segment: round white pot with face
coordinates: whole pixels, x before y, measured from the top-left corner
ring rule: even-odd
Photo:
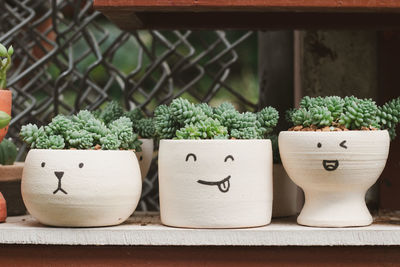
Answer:
[[[159,181],[161,221],[166,225],[178,227],[199,228],[234,228],[262,226],[270,223],[272,211],[272,152],[270,140],[161,140],[159,152]]]
[[[138,203],[141,193],[141,179],[138,161],[132,151],[70,150],[30,150],[27,156],[23,173],[21,189],[24,202],[31,215],[44,224],[54,226],[77,227],[90,227],[116,225],[125,221],[134,211]]]
[[[279,146],[282,162],[290,178],[303,189],[305,196],[305,204],[297,220],[299,224],[310,226],[325,227],[337,227],[364,226],[372,223],[372,218],[365,204],[365,193],[376,181],[384,169],[388,155],[390,139],[387,131],[352,131],[330,132],[298,132],[286,131],[279,134]]]
[[[139,139],[142,143],[141,147],[142,151],[140,152],[136,152],[137,160],[138,158],[141,174],[142,180],[145,178],[150,168],[153,157],[154,145],[153,139]]]

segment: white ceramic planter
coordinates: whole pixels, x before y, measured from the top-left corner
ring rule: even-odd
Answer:
[[[354,131],[332,132],[298,132],[286,131],[279,134],[279,146],[282,162],[290,178],[303,189],[305,196],[305,204],[297,220],[299,224],[310,226],[325,227],[337,227],[360,226],[372,224],[372,218],[365,204],[365,195],[367,190],[376,182],[384,168],[388,155],[390,139],[387,131]]]
[[[106,226],[119,224],[126,220],[134,211],[138,203],[141,193],[141,179],[138,161],[132,151],[109,151],[87,150],[30,150],[26,158],[22,181],[22,194],[25,205],[30,213],[43,224],[55,226],[80,227]]]
[[[299,213],[304,203],[304,199],[302,191],[289,177],[284,169],[282,164],[273,164],[273,206],[272,217],[284,217],[296,215]]]
[[[154,144],[153,139],[139,139],[142,143],[141,147],[143,151],[139,152],[136,152],[137,160],[138,158],[141,174],[142,180],[145,178],[149,170],[153,158]]]
[[[159,152],[159,182],[161,221],[166,225],[178,227],[199,228],[234,228],[262,226],[270,223],[272,211],[272,152],[270,140],[161,140]]]

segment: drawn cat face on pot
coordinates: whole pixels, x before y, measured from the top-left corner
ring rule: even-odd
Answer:
[[[125,164],[132,164],[132,158],[127,158],[122,156],[116,151],[109,152],[103,151],[73,151],[51,150],[44,151],[36,150],[26,161],[24,170],[25,176],[29,176],[29,183],[35,184],[35,189],[42,194],[55,199],[70,199],[84,195],[89,196],[88,201],[90,201],[90,196],[100,193],[107,195],[108,193],[119,180],[127,180],[140,173],[138,164],[128,168],[132,173],[126,172],[126,167],[122,168]],[[135,163],[137,161],[133,152],[126,152],[131,153]]]

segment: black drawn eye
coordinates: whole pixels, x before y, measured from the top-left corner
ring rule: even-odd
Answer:
[[[323,145],[319,142],[317,145],[318,148],[321,148],[322,146]]]
[[[45,166],[45,162],[42,162],[41,165],[42,168],[46,167]]]
[[[139,160],[142,161],[143,160],[143,156],[140,156]]]
[[[79,168],[83,168],[84,164],[85,163],[79,163]]]
[[[190,157],[193,157],[193,160],[196,161],[197,161],[197,158],[195,154],[191,153],[189,153],[186,157],[186,161],[188,161]]]
[[[232,155],[228,155],[228,157],[227,155],[224,161],[225,162],[227,162],[228,158],[229,159],[232,161],[234,161],[234,159]]]
[[[340,145],[342,147],[346,149],[347,149],[346,142],[348,141],[345,140],[341,142]]]

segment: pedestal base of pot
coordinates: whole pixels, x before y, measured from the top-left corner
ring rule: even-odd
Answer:
[[[377,181],[385,166],[388,157],[390,138],[387,130],[381,131],[307,132],[281,132],[279,136],[279,145],[282,162],[290,178],[305,191],[305,204],[298,218],[298,224],[320,227],[337,227],[364,226],[372,223],[372,219],[365,202],[365,195],[368,189]]]
[[[307,196],[305,204],[300,214],[297,219],[297,221],[300,225],[319,227],[342,227],[365,226],[370,225],[373,221],[372,217],[364,201],[365,192],[359,192],[358,194],[354,192],[306,192],[306,196]]]

